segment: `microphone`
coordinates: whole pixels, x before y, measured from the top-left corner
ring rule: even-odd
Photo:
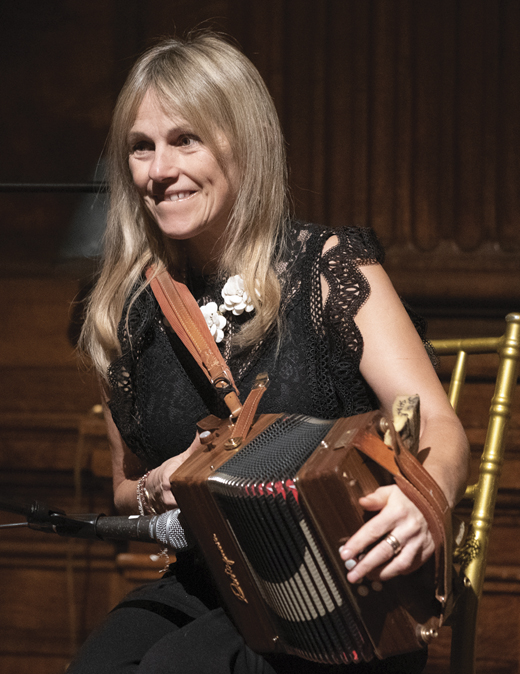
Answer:
[[[34,500],[31,504],[18,502],[8,499],[0,498],[0,510],[5,510],[25,516],[29,528],[66,537],[108,540],[129,540],[158,543],[179,552],[189,549],[193,543],[189,538],[180,520],[181,513],[178,507],[159,515],[149,516],[132,515],[128,516],[106,516],[102,514],[79,514],[68,516],[61,510],[49,508],[43,503]],[[14,525],[0,525],[3,529]]]
[[[153,516],[99,516],[95,524],[96,537],[103,539],[124,540],[131,540],[160,543],[178,552],[186,550],[191,547],[191,543],[179,519],[180,515],[180,509],[176,508],[162,514]]]

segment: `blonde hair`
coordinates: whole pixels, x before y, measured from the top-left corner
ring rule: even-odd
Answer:
[[[284,143],[275,107],[263,80],[253,64],[237,49],[217,35],[204,33],[185,40],[168,39],[153,47],[140,58],[131,71],[117,101],[109,137],[108,166],[110,201],[101,274],[91,297],[82,334],[81,345],[90,355],[97,370],[105,378],[108,365],[120,352],[117,330],[125,303],[135,288],[131,301],[144,289],[143,270],[154,263],[158,271],[166,267],[179,270],[181,263],[181,243],[164,236],[145,208],[133,183],[129,167],[128,135],[145,94],[149,91],[154,93],[166,113],[181,114],[211,150],[225,171],[226,167],[218,139],[223,133],[230,146],[240,182],[225,234],[226,245],[218,269],[224,276],[240,273],[255,305],[255,314],[235,339],[242,348],[255,343],[279,322],[280,284],[275,271],[275,263],[283,253],[288,212],[286,163]]]

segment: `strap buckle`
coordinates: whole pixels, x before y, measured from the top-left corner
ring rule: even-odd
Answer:
[[[229,379],[223,375],[221,375],[211,380],[211,382],[216,391],[219,396],[223,399],[230,393],[236,392]]]

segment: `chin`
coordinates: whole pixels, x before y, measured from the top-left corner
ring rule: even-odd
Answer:
[[[164,227],[159,224],[159,228],[164,235],[168,238],[175,240],[188,240],[193,238],[203,233],[205,228],[198,229],[190,227],[172,227],[164,226]]]

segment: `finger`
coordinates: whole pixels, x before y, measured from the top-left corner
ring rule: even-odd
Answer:
[[[170,489],[169,491],[164,491],[162,496],[162,500],[165,506],[167,506],[167,509],[171,509],[177,505],[176,501]]]
[[[388,562],[396,553],[410,541],[419,541],[415,545],[416,550],[421,541],[426,541],[429,536],[427,525],[423,517],[416,517],[415,510],[400,509],[399,503],[394,509],[387,508],[370,520],[350,538],[340,550],[340,555],[343,560],[348,571],[357,570],[349,578],[354,582],[377,567]]]
[[[435,548],[433,540],[423,541],[418,545],[413,540],[405,546],[400,554],[396,556],[388,563],[378,570],[378,579],[383,582],[399,575],[405,575],[413,572],[425,563],[433,553]]]
[[[371,511],[378,511],[383,509],[387,502],[387,499],[375,493],[359,498],[359,503],[364,510]]]
[[[347,575],[349,582],[356,583],[367,577],[372,580],[379,579],[384,579],[385,574],[382,572],[393,564],[390,574],[386,573],[386,578],[402,573],[408,566],[414,556],[412,548],[408,547],[406,554],[401,557],[402,549],[401,541],[392,533],[379,542],[368,552],[359,556],[357,564],[353,568]],[[393,563],[399,557],[397,564]]]
[[[365,555],[361,555],[358,562],[347,575],[349,582],[355,583],[366,577],[372,580],[379,580],[384,581],[399,575],[408,574],[420,567],[433,554],[435,547],[432,536],[428,530],[424,531],[420,530],[410,537],[405,527],[395,529],[392,533],[386,536]]]
[[[384,510],[377,515],[368,520],[344,545],[340,550],[340,556],[346,562],[349,560],[356,559],[362,553],[366,552],[369,547],[378,541],[396,526],[396,521],[393,512]]]
[[[390,560],[392,551],[387,544],[380,547],[381,543],[390,532],[397,536],[402,545],[415,538],[419,541],[426,541],[428,530],[426,521],[415,505],[394,485],[377,489],[374,493],[365,498],[364,502],[360,501],[363,505],[370,502],[374,505],[379,502],[385,501],[385,505],[378,514],[373,517],[356,532],[340,550],[340,555],[354,582],[360,578],[363,573],[368,573],[382,564],[386,564]],[[360,561],[364,561],[354,574],[353,569]]]
[[[359,500],[360,505],[365,509],[371,511],[376,510],[380,510],[387,504],[392,492],[392,487],[390,486],[379,488],[373,492],[362,497]]]
[[[356,564],[352,566],[347,575],[347,580],[352,583],[358,582],[366,576],[368,576],[374,571],[385,565],[393,559],[401,550],[401,542],[394,536],[395,543],[390,544],[386,538],[375,545],[367,552],[358,556]]]

